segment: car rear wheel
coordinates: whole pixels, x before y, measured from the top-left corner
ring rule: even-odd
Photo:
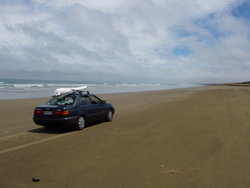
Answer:
[[[76,130],[80,130],[84,128],[85,128],[86,124],[86,120],[84,116],[79,116],[77,119],[77,120],[74,127]]]
[[[110,122],[111,120],[112,122],[113,116],[113,111],[111,110],[110,109],[107,113],[106,117],[106,121]]]

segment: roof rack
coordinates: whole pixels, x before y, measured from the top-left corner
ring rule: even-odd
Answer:
[[[91,93],[88,91],[77,91],[81,94],[83,94],[83,92],[86,92],[87,96],[88,95]]]
[[[85,92],[88,94],[90,94],[90,92],[88,91]]]

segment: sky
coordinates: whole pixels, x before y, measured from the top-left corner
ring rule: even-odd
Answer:
[[[0,78],[67,80],[102,82],[139,82],[162,83],[214,83],[250,81],[250,0],[104,0],[0,0]]]

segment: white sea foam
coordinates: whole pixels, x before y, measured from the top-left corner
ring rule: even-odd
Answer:
[[[12,85],[16,88],[24,88],[37,87],[44,87],[44,85],[42,84],[14,84]]]
[[[67,87],[72,87],[81,85],[83,84],[59,84],[53,83],[55,84],[45,84],[46,86],[51,87],[62,87],[60,86]]]

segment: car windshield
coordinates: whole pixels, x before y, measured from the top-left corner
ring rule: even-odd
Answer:
[[[74,95],[70,94],[72,95],[68,95],[64,96],[66,95],[55,96],[50,99],[46,104],[52,105],[67,106],[72,106],[74,104],[76,97],[76,95]]]

